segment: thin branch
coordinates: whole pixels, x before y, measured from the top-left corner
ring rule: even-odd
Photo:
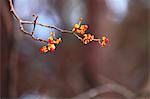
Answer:
[[[34,25],[32,31],[32,36],[34,33],[34,29],[35,31],[36,24],[38,17],[37,15],[33,15],[34,18],[35,16]]]
[[[77,37],[80,41],[84,42],[85,41],[81,38],[83,37],[81,37],[74,31],[66,30],[56,27],[58,26],[53,25],[49,25],[40,23],[37,21],[38,17],[39,16],[33,15],[34,19],[34,21],[26,21],[21,19],[17,14],[15,10],[13,5],[12,0],[9,0],[10,8],[10,10],[13,15],[17,20],[19,24],[20,28],[21,31],[26,34],[32,37],[32,39],[38,41],[48,43],[48,42],[49,41],[38,38],[34,37],[34,34],[36,25],[42,26],[47,28],[54,29],[62,33],[65,33],[72,34]],[[29,32],[25,30],[23,25],[25,24],[33,24],[32,32]],[[99,39],[94,39],[91,41],[99,42],[101,45],[101,40]],[[81,23],[83,19],[81,17],[80,20],[78,24],[79,25],[81,25]]]
[[[75,33],[73,33],[78,39],[82,41],[82,38],[78,35]]]
[[[79,35],[74,32],[69,30],[65,30],[57,27],[58,26],[53,25],[49,25],[40,23],[37,21],[38,17],[39,16],[33,15],[34,19],[35,17],[34,21],[26,21],[21,19],[17,14],[12,3],[12,0],[9,0],[10,8],[11,13],[12,13],[17,20],[19,24],[20,28],[21,31],[26,34],[32,37],[33,40],[38,40],[36,41],[44,42],[48,43],[48,41],[38,38],[35,38],[34,36],[34,32],[36,25],[42,26],[47,28],[54,29],[62,33],[66,33],[75,35],[78,39],[82,41],[82,39]],[[31,33],[25,30],[23,25],[25,24],[33,24],[32,32]],[[93,39],[93,41],[98,42],[100,43],[100,39]],[[82,20],[82,18],[79,22],[79,26],[81,24]]]
[[[9,0],[10,10],[11,12],[18,22],[20,27],[20,30],[24,33],[32,37],[32,39],[37,41],[44,42],[48,43],[48,41],[38,38],[35,38],[34,36],[34,32],[36,25],[38,25],[48,28],[52,28],[63,33],[68,33],[73,34],[73,32],[68,30],[64,30],[57,27],[53,25],[42,24],[38,22],[37,23],[38,16],[35,16],[34,15],[35,19],[34,21],[25,21],[20,18],[17,14],[15,10],[13,5],[12,0]],[[23,24],[33,24],[34,25],[31,33],[25,30]]]

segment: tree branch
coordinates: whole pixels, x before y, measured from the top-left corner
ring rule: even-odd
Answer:
[[[16,19],[19,24],[20,28],[21,31],[26,34],[32,37],[32,39],[37,41],[44,42],[48,43],[48,41],[38,38],[35,38],[34,36],[34,32],[36,25],[38,25],[48,28],[52,28],[63,33],[68,33],[73,34],[73,32],[68,30],[64,30],[57,27],[53,25],[42,24],[38,22],[37,23],[38,16],[34,15],[32,16],[36,19],[33,21],[25,21],[20,18],[17,14],[15,10],[13,5],[12,0],[9,0],[10,10],[13,15]],[[33,24],[34,25],[31,33],[25,30],[23,24]]]
[[[13,5],[12,0],[9,0],[10,10],[13,15],[16,19],[19,24],[20,28],[21,31],[26,34],[30,36],[31,37],[33,38],[31,39],[38,41],[48,43],[48,42],[49,41],[38,38],[35,38],[34,36],[34,32],[36,25],[42,26],[48,28],[54,29],[62,33],[66,33],[71,34],[78,38],[80,41],[84,42],[84,39],[83,41],[82,37],[79,36],[75,31],[67,30],[62,29],[57,27],[58,26],[53,25],[49,25],[40,23],[38,21],[38,16],[34,15],[33,14],[34,20],[35,21],[27,21],[23,20],[17,15],[16,10],[15,10]],[[31,32],[26,31],[23,25],[25,24],[33,24],[33,27]],[[99,42],[101,45],[101,40],[99,39],[94,39],[96,38],[92,39],[92,41]],[[81,25],[82,19],[83,18],[81,18],[78,25]]]

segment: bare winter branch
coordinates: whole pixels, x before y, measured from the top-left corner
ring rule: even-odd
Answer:
[[[12,0],[9,0],[10,8],[11,13],[13,14],[19,24],[20,28],[21,31],[26,34],[32,37],[33,40],[36,40],[42,42],[46,42],[47,44],[48,41],[38,38],[35,38],[34,36],[34,32],[36,25],[38,25],[48,28],[52,28],[57,30],[58,31],[59,31],[63,33],[69,33],[73,34],[73,32],[68,30],[64,30],[57,27],[53,25],[42,24],[38,22],[37,23],[38,16],[34,15],[32,16],[35,18],[34,21],[25,21],[20,18],[17,14],[15,10],[13,5]],[[33,24],[34,25],[31,33],[25,30],[23,24]]]
[[[11,13],[12,13],[18,22],[20,27],[20,30],[24,33],[32,37],[33,40],[38,40],[36,41],[44,42],[48,43],[48,41],[38,38],[35,38],[34,35],[35,30],[34,32],[36,25],[38,25],[48,28],[54,29],[62,33],[65,33],[72,34],[77,37],[77,38],[83,42],[86,42],[84,40],[86,39],[82,40],[84,39],[81,37],[76,33],[77,31],[66,30],[59,28],[56,26],[52,25],[42,24],[38,22],[38,16],[34,15],[33,14],[34,20],[35,21],[26,21],[21,19],[17,14],[15,10],[13,5],[12,0],[9,0],[10,8]],[[32,32],[31,33],[25,30],[23,25],[25,24],[33,24]],[[96,39],[94,38],[90,41],[93,41],[101,43],[101,40],[100,39]],[[81,18],[78,25],[81,25],[82,19],[83,18]],[[87,43],[83,43],[85,44]]]

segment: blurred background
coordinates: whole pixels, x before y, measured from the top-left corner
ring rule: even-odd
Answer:
[[[26,99],[40,97],[39,99],[43,97],[50,98],[50,97],[63,98],[70,98],[102,85],[104,80],[100,77],[102,76],[106,77],[131,90],[139,97],[148,97],[150,91],[149,70],[149,61],[148,57],[149,55],[148,50],[149,40],[149,18],[150,4],[149,0],[12,0],[19,17],[24,20],[33,20],[32,14],[35,14],[39,16],[38,22],[42,23],[51,24],[61,28],[71,30],[74,24],[78,22],[80,17],[84,19],[83,23],[89,25],[88,33],[89,32],[99,38],[103,35],[108,35],[110,42],[106,47],[102,48],[96,43],[91,43],[87,45],[83,45],[75,36],[67,34],[63,34],[57,31],[37,26],[35,30],[35,36],[46,40],[50,34],[51,31],[55,31],[57,37],[61,37],[63,39],[63,43],[59,45],[54,53],[41,54],[38,49],[44,45],[37,41],[35,41],[20,31],[18,23],[9,11],[10,7],[9,6],[8,0],[0,0],[0,65],[0,88],[1,98],[15,98],[19,97],[22,99]],[[116,93],[112,92],[100,95],[97,97],[106,99],[109,97],[111,99],[120,99],[124,98]],[[33,25],[25,25],[25,27],[28,31],[32,30]]]

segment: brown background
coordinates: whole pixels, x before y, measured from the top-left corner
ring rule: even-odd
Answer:
[[[108,18],[113,16],[112,12],[107,8],[105,0],[84,0],[86,7],[87,13],[85,22],[89,24],[91,33],[93,33],[98,37],[100,37],[97,32],[106,33],[104,32],[109,32],[110,42],[107,47],[103,48],[98,47],[98,44],[94,43],[84,46],[74,36],[63,34],[63,43],[59,46],[54,54],[49,53],[45,55],[37,52],[41,45],[19,31],[18,24],[16,24],[16,21],[12,16],[9,11],[8,0],[0,0],[0,42],[0,49],[1,53],[0,62],[0,92],[2,98],[7,98],[20,97],[29,94],[35,93],[41,95],[45,95],[53,97],[62,97],[67,98],[75,96],[98,86],[102,84],[101,78],[100,80],[101,75],[106,77],[122,85],[131,90],[138,95],[139,94],[147,94],[150,86],[148,79],[149,64],[148,61],[148,31],[149,11],[148,0],[129,0],[128,12],[125,18],[121,22],[117,23],[114,22]],[[55,8],[58,14],[61,18],[61,28],[71,28],[72,26],[67,25],[66,20],[62,11],[67,0],[60,0],[52,1]],[[113,98],[114,97],[121,97],[114,93],[108,93],[98,97],[105,97],[109,96]],[[49,0],[49,5],[51,5],[51,0]]]

